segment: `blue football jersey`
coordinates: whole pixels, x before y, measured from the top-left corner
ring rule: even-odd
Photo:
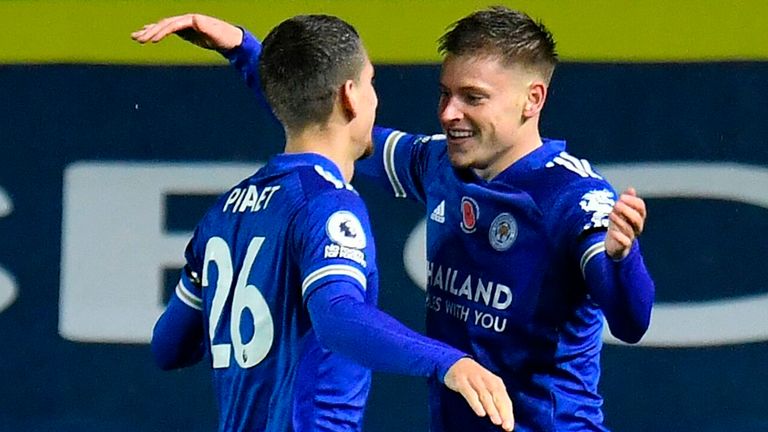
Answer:
[[[390,129],[376,128],[374,134],[377,150],[373,158],[358,164],[358,173],[372,176],[390,188],[397,197],[415,199],[427,205],[427,335],[473,355],[476,360],[503,378],[514,404],[517,431],[603,431],[602,399],[597,392],[603,316],[597,304],[589,298],[582,272],[591,257],[605,250],[599,236],[588,236],[592,231],[605,230],[616,195],[612,187],[585,161],[567,154],[564,141],[545,140],[543,146],[518,161],[489,182],[478,177],[470,170],[454,170],[446,153],[445,136],[412,135]],[[475,416],[460,396],[433,382],[430,391],[432,431],[470,431],[498,430],[486,419]],[[597,239],[585,244],[584,238]]]
[[[371,380],[371,371],[346,358],[322,348],[313,332],[306,303],[312,292],[331,282],[343,280],[354,284],[363,292],[366,303],[376,305],[378,288],[375,249],[367,211],[361,199],[332,162],[317,154],[281,154],[220,197],[198,225],[186,251],[187,264],[175,294],[188,305],[201,311],[213,370],[213,380],[219,408],[221,431],[359,431]]]

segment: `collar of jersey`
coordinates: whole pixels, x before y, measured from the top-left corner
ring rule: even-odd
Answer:
[[[543,138],[542,145],[522,158],[515,162],[504,170],[492,180],[492,182],[499,181],[503,182],[506,180],[524,173],[543,168],[556,155],[564,151],[566,147],[566,142],[561,140],[555,140]]]
[[[278,166],[290,169],[301,166],[311,166],[318,165],[339,179],[343,181],[344,178],[340,170],[336,164],[324,156],[316,153],[282,153],[272,157],[272,162],[278,165]]]

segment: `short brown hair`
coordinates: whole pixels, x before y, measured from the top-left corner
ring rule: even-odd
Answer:
[[[358,79],[365,63],[366,54],[358,33],[353,26],[337,17],[326,15],[301,15],[286,20],[273,29],[265,38],[259,66],[263,91],[276,116],[287,130],[300,130],[311,124],[323,124],[330,117],[338,90],[345,81]]]
[[[552,35],[541,22],[537,22],[523,12],[510,9],[503,6],[494,6],[473,13],[453,23],[439,40],[439,52],[444,56],[450,55],[459,56],[467,55],[478,56],[498,56],[506,66],[518,65],[539,72],[549,83],[558,60],[554,39]]]

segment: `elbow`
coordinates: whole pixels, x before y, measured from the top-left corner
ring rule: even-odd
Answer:
[[[155,343],[154,339],[153,339],[151,347],[153,358],[155,363],[160,369],[164,371],[168,371],[176,369],[180,367],[178,363],[174,358],[167,353],[167,349],[159,344]]]
[[[172,342],[156,335],[152,339],[150,346],[152,349],[152,357],[155,361],[156,366],[165,371],[177,369],[183,366],[181,360],[179,351]]]
[[[153,340],[152,349],[153,357],[156,365],[162,370],[167,371],[184,368],[198,363],[203,357],[204,347],[200,345],[193,347],[162,346],[156,345]]]
[[[650,324],[650,308],[647,313],[640,316],[636,316],[629,319],[622,320],[614,325],[610,326],[611,334],[618,339],[628,344],[635,344],[641,341],[642,337],[646,334]]]
[[[655,294],[653,282],[648,278],[645,286],[648,288],[644,290],[639,290],[642,294],[635,297],[631,301],[626,303],[623,307],[615,309],[613,316],[606,315],[610,324],[612,335],[624,342],[630,344],[635,344],[639,342],[646,333],[650,326],[653,305]]]
[[[350,317],[357,316],[359,301],[344,295],[331,300],[322,298],[322,295],[313,295],[308,304],[313,330],[319,345],[326,350],[344,353],[346,347],[351,343],[355,343],[351,335],[354,334],[355,320]]]
[[[156,358],[155,362],[158,367],[163,371],[171,371],[177,369],[179,369],[179,367],[173,363],[165,361],[159,360]]]
[[[612,331],[613,336],[625,343],[630,344],[637,344],[641,340],[645,333],[645,329],[631,329],[633,330],[617,331]]]
[[[339,347],[339,337],[342,333],[332,324],[327,322],[322,324],[316,323],[314,325],[314,331],[319,345],[324,349],[331,351],[338,351]]]
[[[200,342],[193,340],[187,340],[169,337],[168,335],[156,332],[153,336],[151,343],[151,351],[155,363],[161,370],[168,371],[183,368],[193,364],[201,359],[203,347]]]

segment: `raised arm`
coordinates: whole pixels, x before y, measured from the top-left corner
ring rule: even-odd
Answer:
[[[131,37],[136,41],[142,44],[159,42],[168,36],[174,34],[196,45],[206,49],[214,50],[224,53],[240,45],[243,39],[243,30],[231,24],[213,17],[199,14],[185,14],[166,18],[155,23],[147,24],[141,29],[132,33]]]
[[[637,343],[648,329],[655,292],[655,287],[646,267],[636,238],[643,232],[646,215],[645,202],[636,195],[634,188],[629,188],[615,202],[610,212],[606,212],[607,224],[607,231],[598,231],[582,237],[578,247],[581,265],[588,290],[592,298],[601,308],[608,322],[612,335],[627,343]]]
[[[131,35],[133,39],[140,43],[157,43],[172,34],[176,34],[186,40],[198,46],[220,52],[240,73],[260,104],[271,114],[271,110],[262,92],[258,67],[261,51],[261,42],[247,30],[213,17],[197,14],[186,14],[167,18],[145,26]],[[357,172],[379,184],[397,198],[409,198],[423,201],[425,177],[429,175],[430,158],[444,147],[444,137],[439,135],[408,134],[397,130],[376,126],[373,131],[374,155],[356,164]]]
[[[174,34],[191,43],[202,48],[216,51],[222,54],[243,76],[247,84],[254,92],[259,103],[266,108],[268,112],[272,112],[261,91],[258,65],[261,52],[261,45],[257,38],[244,29],[219,19],[201,14],[190,13],[182,15],[165,18],[155,23],[147,24],[141,29],[131,34],[132,39],[142,44],[151,43],[157,43]]]

